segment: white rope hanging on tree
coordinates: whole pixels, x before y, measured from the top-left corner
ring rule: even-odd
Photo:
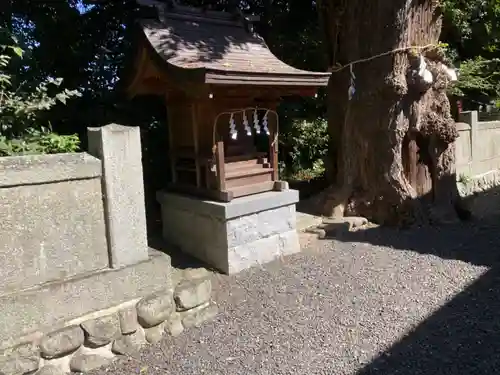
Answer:
[[[258,116],[257,109],[255,109],[254,112],[254,119],[253,117],[254,126],[256,133],[256,134],[260,134],[260,126]]]
[[[349,100],[352,100],[356,91],[355,84],[355,79],[356,79],[355,75],[353,71],[353,64],[350,64],[350,84],[348,90],[348,96]]]
[[[432,43],[430,44],[419,46],[414,46],[416,45],[402,47],[391,50],[365,58],[358,59],[350,62],[344,65],[337,64],[331,67],[327,70],[331,73],[337,73],[348,67],[349,67],[351,75],[350,80],[350,84],[348,90],[348,95],[350,101],[355,93],[355,76],[353,72],[353,65],[368,62],[379,58],[385,56],[401,52],[414,51],[412,52],[420,51],[420,61],[417,73],[425,82],[432,83],[433,81],[432,73],[427,69],[427,65],[421,53],[426,50],[435,49],[439,47],[439,44]],[[458,81],[459,70],[453,67],[449,67],[442,63],[441,62],[442,68],[452,82]]]

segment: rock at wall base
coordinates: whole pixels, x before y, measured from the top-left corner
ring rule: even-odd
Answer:
[[[55,367],[59,369],[65,374],[69,373],[71,372],[70,367],[71,356],[63,356],[65,357],[60,357],[55,359],[49,360],[45,360],[44,362],[44,366],[51,366]]]
[[[123,336],[113,342],[112,351],[116,354],[129,356],[133,356],[139,353],[142,348],[146,343],[145,334],[140,328],[134,333],[129,335]]]
[[[177,311],[183,311],[191,309],[201,305],[209,301],[211,297],[212,289],[211,283],[210,279],[200,279],[196,280],[190,280],[183,282],[176,287],[174,295],[174,299],[177,307]]]
[[[165,332],[165,323],[162,323],[157,326],[144,329],[145,331],[145,337],[147,342],[151,344],[155,344],[159,342],[162,339]]]
[[[25,374],[32,373],[39,368],[39,358],[31,357],[27,357],[23,358],[19,358],[11,359],[0,364],[0,374],[10,375],[13,374],[17,375],[18,374]]]
[[[169,317],[173,310],[173,303],[172,294],[168,292],[163,292],[142,299],[137,305],[137,314],[139,323],[145,328],[148,328],[156,326],[163,322]]]
[[[116,338],[120,336],[120,328],[118,316],[114,314],[90,320],[82,323],[81,326],[85,333],[85,342],[88,347],[95,348],[101,347],[109,344]]]
[[[172,315],[167,322],[166,320],[165,327],[165,331],[172,336],[175,337],[179,336],[184,330],[184,326],[183,326],[181,318],[176,314],[172,314]]]
[[[138,326],[137,317],[137,311],[135,306],[119,311],[118,315],[122,334],[125,335],[131,334],[137,331]]]
[[[48,365],[43,367],[40,370],[35,373],[35,375],[65,375],[65,372],[55,366]]]
[[[184,317],[182,319],[182,323],[185,328],[200,327],[203,323],[214,319],[218,313],[218,309],[217,305],[208,303],[198,307],[192,310],[186,312]]]
[[[71,359],[70,366],[71,371],[85,373],[98,368],[109,365],[113,360],[112,358],[108,357],[104,357],[99,355],[93,354],[77,354]]]
[[[0,373],[3,373],[7,375],[14,374],[22,374],[31,373],[39,369],[39,354],[38,350],[34,345],[30,344],[24,344],[14,348],[8,355],[8,359],[4,361],[0,361]]]
[[[84,342],[84,334],[80,326],[70,326],[49,334],[42,338],[40,346],[42,357],[46,359],[50,359],[60,357],[71,353],[77,350]]]

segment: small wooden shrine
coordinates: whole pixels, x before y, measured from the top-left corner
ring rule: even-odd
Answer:
[[[211,11],[177,5],[175,2],[159,3],[152,1],[158,10],[157,18],[140,21],[140,34],[133,74],[127,88],[129,96],[154,94],[164,96],[166,101],[169,131],[169,153],[171,172],[170,189],[226,202],[233,198],[273,190],[279,190],[282,185],[278,180],[278,156],[277,152],[279,121],[276,109],[282,97],[291,95],[314,96],[318,88],[327,85],[330,73],[310,72],[296,69],[284,63],[272,54],[261,37],[253,32],[252,22],[255,18],[247,17],[239,12],[231,13]]]

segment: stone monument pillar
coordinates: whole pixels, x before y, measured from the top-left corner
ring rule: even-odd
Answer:
[[[104,206],[105,210],[110,264],[111,268],[119,268],[134,264],[148,259],[148,251],[144,188],[141,150],[140,131],[139,127],[130,127],[114,124],[110,124],[100,128],[88,128],[88,139],[89,153],[98,158],[102,161]]]

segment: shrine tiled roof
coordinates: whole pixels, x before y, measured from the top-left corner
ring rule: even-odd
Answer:
[[[161,58],[170,65],[187,70],[204,70],[206,74],[206,82],[232,83],[237,81],[251,83],[267,83],[321,86],[326,86],[331,73],[305,71],[293,67],[281,61],[271,52],[263,39],[252,31],[245,22],[229,13],[221,12],[183,12],[175,11],[164,12],[160,20],[141,20],[141,27],[147,41]]]

